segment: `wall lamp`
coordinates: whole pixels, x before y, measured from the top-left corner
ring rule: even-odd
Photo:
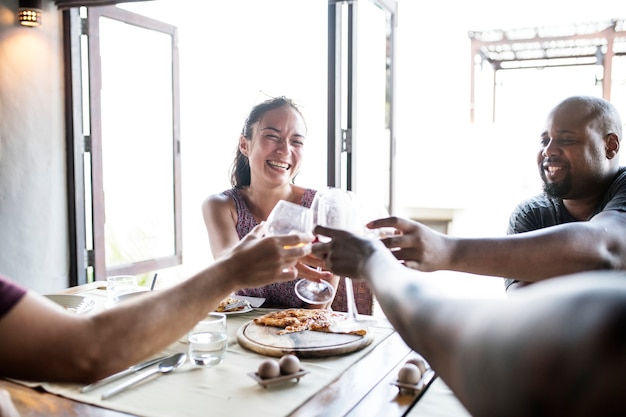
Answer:
[[[19,0],[18,18],[21,25],[33,27],[42,25],[41,24],[42,4],[42,0]]]

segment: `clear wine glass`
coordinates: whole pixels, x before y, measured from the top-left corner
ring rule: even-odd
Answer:
[[[346,230],[359,235],[363,235],[363,225],[358,210],[358,206],[353,193],[337,188],[329,188],[320,194],[314,213],[316,217],[315,224],[338,229]],[[354,297],[354,292],[351,278],[346,276],[344,280],[346,288],[347,306],[348,313],[345,321],[333,324],[333,330],[338,331],[346,331],[365,328],[376,322],[373,320],[367,320],[359,318],[358,311]],[[323,236],[319,239],[323,242]]]
[[[312,212],[309,208],[280,199],[268,217],[268,235],[290,234],[295,232],[310,233],[313,227],[312,218],[313,220]],[[304,301],[311,304],[322,304],[331,300],[335,294],[335,288],[328,282],[323,280],[320,282],[304,279],[300,279],[295,286],[295,291],[297,296]]]
[[[362,195],[357,196],[354,192],[350,192],[356,204],[359,217],[363,230],[363,236],[372,239],[381,239],[393,235],[395,232],[395,228],[391,227],[381,227],[373,229],[366,228],[366,224],[371,221],[391,217],[385,205],[371,197],[365,197]]]

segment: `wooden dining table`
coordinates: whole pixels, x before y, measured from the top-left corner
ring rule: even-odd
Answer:
[[[294,416],[407,416],[422,397],[428,394],[429,386],[437,379],[433,370],[428,370],[420,383],[421,389],[415,391],[401,390],[396,386],[398,371],[411,358],[424,359],[407,345],[384,317],[377,317],[378,325],[387,332],[374,344],[359,354],[358,359],[347,366],[308,396],[303,398],[285,415]],[[45,388],[45,384],[26,384],[21,381],[4,380],[0,379],[0,387],[8,391],[11,395],[15,405],[22,416],[64,416],[107,417],[137,415],[145,415],[141,412],[129,413],[106,405],[83,402],[78,399],[56,394]],[[341,367],[346,360],[345,355],[318,359],[316,363],[326,368]],[[76,294],[88,297],[102,290],[88,284],[67,290],[67,294]],[[265,393],[251,378],[246,387],[250,392]],[[256,357],[256,353],[242,349],[231,356],[240,355],[239,362],[249,355]],[[263,314],[265,309],[259,309],[245,314],[244,320]],[[219,371],[226,373],[225,378],[229,380],[241,375],[227,375],[231,368],[225,367]],[[240,326],[241,321],[233,320],[233,326]],[[258,414],[257,410],[249,409],[248,414]],[[302,378],[315,378],[313,374]],[[167,377],[162,377],[159,381],[165,381]]]

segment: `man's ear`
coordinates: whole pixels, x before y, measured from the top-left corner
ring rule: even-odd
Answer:
[[[615,134],[611,133],[607,135],[606,142],[606,155],[608,159],[611,159],[615,157],[619,151],[620,145],[619,137]]]
[[[247,157],[248,157],[249,149],[248,150],[249,141],[245,136],[241,135],[240,134],[239,143],[239,149],[241,153]]]

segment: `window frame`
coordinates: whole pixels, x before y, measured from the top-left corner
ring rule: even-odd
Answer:
[[[88,8],[88,18],[82,18],[77,7],[63,11],[66,67],[71,69],[66,72],[66,85],[68,182],[68,198],[70,233],[70,285],[77,285],[98,280],[105,280],[107,276],[127,274],[136,275],[182,264],[183,251],[182,244],[182,215],[180,137],[180,104],[178,38],[177,31],[174,26],[113,6]],[[101,131],[101,111],[99,88],[101,80],[99,55],[99,20],[102,16],[139,27],[164,33],[172,38],[172,136],[173,158],[172,162],[174,214],[174,254],[112,267],[106,266],[104,223],[106,218],[103,192],[102,138]],[[82,121],[85,116],[83,109],[84,88],[88,88],[89,134],[85,136]],[[83,59],[88,59],[88,87],[83,87],[82,82],[83,76],[81,67]],[[81,57],[81,39],[83,35],[87,37],[88,57]],[[85,205],[86,199],[91,204]]]
[[[328,152],[327,185],[350,190],[354,189],[356,146],[361,136],[356,128],[357,110],[357,93],[356,82],[359,72],[357,57],[357,41],[359,24],[357,11],[359,0],[328,0],[328,124],[327,128]],[[396,147],[395,126],[395,44],[397,21],[397,2],[393,0],[360,0],[371,2],[385,13],[389,30],[387,37],[387,76],[386,95],[388,107],[386,116],[389,133],[389,173],[388,196],[384,204],[391,214],[395,208],[395,182],[396,172],[395,151]],[[345,158],[341,157],[345,152]]]

